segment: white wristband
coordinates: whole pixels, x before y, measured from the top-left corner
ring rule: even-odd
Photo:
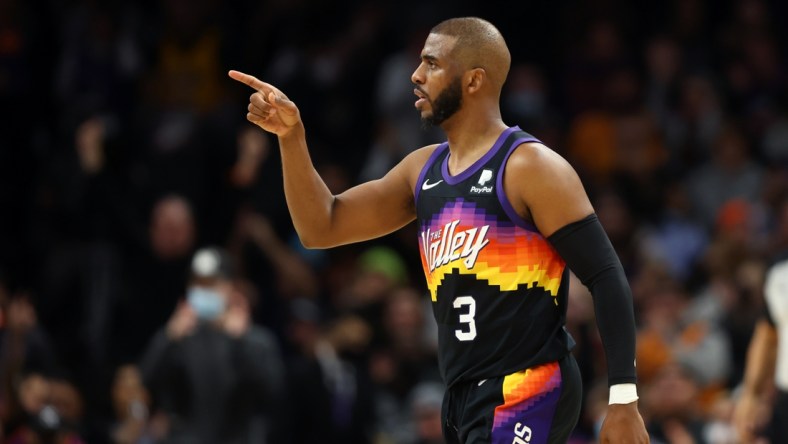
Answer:
[[[609,404],[628,404],[638,400],[636,385],[631,383],[627,383],[625,384],[620,384],[612,385],[609,389]]]

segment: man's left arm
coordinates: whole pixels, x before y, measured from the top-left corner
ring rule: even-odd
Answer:
[[[548,239],[574,273],[589,290],[593,297],[597,324],[605,351],[610,389],[608,411],[599,436],[601,443],[626,442],[648,442],[621,438],[625,436],[638,437],[641,431],[645,434],[645,427],[637,409],[637,400],[635,360],[635,341],[636,331],[631,291],[619,259],[596,215],[592,214],[578,221],[572,222],[553,233]]]
[[[576,172],[560,155],[541,144],[529,143],[520,146],[512,155],[508,163],[505,178],[506,193],[518,213],[533,221],[540,232],[547,238],[569,267],[592,293],[599,331],[605,349],[610,389],[610,406],[600,434],[601,443],[646,443],[649,439],[642,419],[637,409],[635,358],[635,339],[636,333],[631,291],[619,259],[598,219]]]

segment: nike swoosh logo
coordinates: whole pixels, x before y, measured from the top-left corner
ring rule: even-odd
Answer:
[[[434,183],[430,184],[428,183],[429,179],[426,179],[422,186],[422,190],[428,190],[440,184],[444,180],[440,180]]]
[[[485,380],[481,380],[478,384],[478,386],[480,386],[484,384],[487,380],[488,379],[483,379]]]

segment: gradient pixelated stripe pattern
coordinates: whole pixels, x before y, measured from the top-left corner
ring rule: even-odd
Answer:
[[[458,233],[474,228],[480,229],[485,226],[489,226],[486,235],[489,242],[482,248],[475,262],[470,269],[463,260],[454,260],[430,270],[428,252],[430,243],[438,242],[438,239],[426,239],[420,235],[419,240],[422,261],[427,283],[433,301],[437,301],[437,288],[446,275],[457,269],[460,274],[473,274],[480,280],[486,280],[491,285],[496,285],[503,291],[513,291],[523,284],[526,288],[541,287],[552,296],[557,305],[557,295],[565,265],[564,261],[541,234],[524,229],[507,220],[501,221],[493,215],[487,214],[483,208],[478,208],[475,203],[459,198],[447,203],[442,210],[421,228],[423,234],[429,229],[431,233],[442,233],[446,225],[458,220],[454,233]]]
[[[561,372],[558,362],[552,362],[506,376],[503,381],[502,390],[504,403],[495,408],[492,431],[492,442],[511,444],[517,432],[524,434],[519,438],[529,437],[525,441],[531,444],[546,443],[561,390]]]

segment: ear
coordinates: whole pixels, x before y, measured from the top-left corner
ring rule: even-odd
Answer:
[[[474,93],[480,90],[486,80],[486,72],[484,68],[474,68],[466,72],[466,88],[468,93]]]

